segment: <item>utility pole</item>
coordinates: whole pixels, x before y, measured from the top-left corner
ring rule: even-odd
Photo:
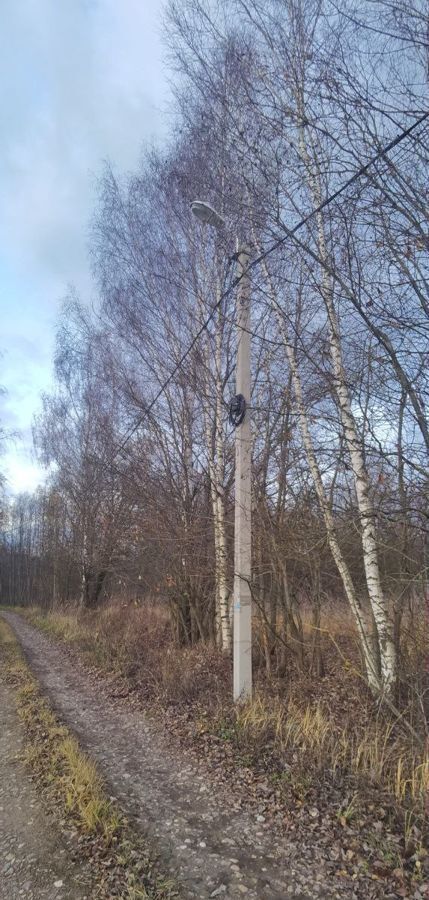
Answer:
[[[238,337],[236,375],[236,394],[244,399],[244,417],[236,427],[235,436],[235,501],[234,564],[233,652],[233,696],[235,701],[249,699],[252,694],[252,635],[251,556],[251,434],[250,411],[251,383],[250,354],[250,281],[248,269],[249,255],[247,248],[241,247],[238,253],[238,275],[240,279],[238,287],[237,304],[237,323]]]
[[[249,249],[243,245],[238,248],[237,259],[238,288],[237,297],[237,340],[236,395],[231,402],[230,419],[235,427],[235,521],[234,544],[233,638],[233,699],[238,702],[252,697],[252,610],[251,577],[251,455],[252,449],[250,415],[251,383],[250,336],[250,296]],[[202,222],[215,228],[219,231],[225,228],[225,222],[221,215],[205,201],[196,200],[191,203],[192,213]]]

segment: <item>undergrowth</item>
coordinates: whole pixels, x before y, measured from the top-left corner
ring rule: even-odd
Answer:
[[[424,855],[425,802],[429,785],[429,758],[420,745],[414,745],[400,730],[395,720],[374,717],[363,727],[361,723],[354,727],[350,721],[341,727],[320,703],[300,707],[295,701],[259,693],[251,702],[237,708],[220,708],[209,723],[206,714],[200,714],[197,726],[202,734],[210,728],[223,740],[233,743],[238,759],[260,771],[268,772],[282,786],[302,799],[322,781],[347,786],[355,797],[354,808],[371,799],[379,799],[380,805],[387,804],[390,821],[402,835],[402,857],[414,857],[417,874]]]
[[[335,645],[342,640],[343,651],[335,657],[333,642],[326,676],[320,680],[296,670],[283,680],[267,680],[261,671],[256,673],[256,692],[252,703],[235,706],[230,701],[231,663],[213,647],[179,648],[173,644],[167,618],[154,608],[112,605],[91,613],[26,611],[27,615],[35,625],[75,646],[94,664],[124,676],[148,706],[157,705],[171,711],[173,721],[185,710],[189,728],[197,738],[209,735],[234,748],[234,758],[259,772],[265,771],[288,796],[291,790],[303,798],[321,783],[344,784],[353,801],[338,811],[340,819],[351,818],[356,808],[376,795],[387,808],[392,825],[401,836],[401,855],[418,875],[424,855],[425,809],[429,786],[429,762],[423,734],[420,742],[404,726],[403,713],[396,716],[377,708],[365,687],[353,654],[353,645],[336,625]],[[414,641],[413,653],[418,652]]]
[[[108,898],[114,895],[129,900],[169,900],[179,895],[172,882],[159,874],[140,836],[133,831],[125,818],[107,796],[100,776],[94,764],[80,748],[78,742],[65,726],[59,722],[48,703],[41,695],[38,684],[25,661],[12,631],[0,617],[0,661],[5,678],[14,687],[18,714],[25,727],[25,745],[24,756],[51,807],[59,808],[83,838],[80,847],[90,856],[97,869],[98,877],[95,896]]]

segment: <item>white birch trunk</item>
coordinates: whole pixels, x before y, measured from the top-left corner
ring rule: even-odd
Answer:
[[[371,690],[374,694],[379,694],[381,687],[377,655],[374,651],[371,632],[352,580],[347,564],[342,552],[337,538],[334,519],[326,493],[314,450],[304,402],[301,382],[294,348],[289,338],[285,322],[280,313],[280,309],[266,263],[264,260],[262,266],[279,329],[284,344],[292,379],[297,414],[302,438],[310,470],[314,483],[317,496],[324,519],[329,546],[343,584],[344,590],[350,605],[353,614],[360,639],[368,683]]]
[[[215,482],[214,457],[212,450],[209,418],[205,414],[205,433],[208,458],[208,467],[210,482],[210,488],[213,516],[214,538],[215,560],[215,632],[216,644],[220,647],[222,638],[221,631],[220,598],[219,585],[220,581],[219,576],[219,556],[218,552],[219,542],[219,529],[218,506]]]
[[[332,284],[326,268],[329,261],[322,214],[318,213],[316,217],[318,234],[318,252],[323,265],[321,291],[328,317],[330,332],[330,349],[333,368],[334,384],[345,438],[353,471],[361,530],[362,549],[368,594],[377,631],[381,666],[382,688],[389,694],[396,680],[396,652],[393,633],[393,626],[381,583],[376,534],[376,517],[370,494],[371,485],[365,465],[362,447],[351,406],[342,357],[341,342],[338,319],[335,311]],[[307,148],[303,129],[300,131],[300,144],[303,160],[306,165],[310,188],[315,206],[319,206],[322,201],[321,181],[315,153],[312,160]]]
[[[224,488],[224,431],[222,421],[222,330],[221,315],[219,314],[216,325],[215,344],[215,397],[214,448],[212,440],[210,417],[205,413],[205,433],[208,461],[214,525],[215,573],[216,617],[216,631],[217,641],[225,652],[231,652],[231,629],[227,567],[227,555],[226,522]],[[206,355],[206,367],[208,372],[212,371],[213,366],[208,347]],[[220,295],[220,286],[218,285],[217,294]]]
[[[81,587],[79,603],[82,608],[86,605],[87,595],[87,582],[88,560],[87,532],[85,522],[83,528],[81,559]]]
[[[225,652],[229,652],[231,648],[231,632],[228,599],[229,595],[227,581],[227,556],[225,502],[224,491],[224,432],[222,418],[222,332],[219,312],[216,335],[215,377],[216,399],[215,442],[215,459],[214,463],[215,485],[217,504],[218,534],[217,539],[217,558],[219,603],[222,647]]]

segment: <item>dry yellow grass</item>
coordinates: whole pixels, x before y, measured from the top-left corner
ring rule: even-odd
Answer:
[[[17,689],[17,707],[20,717],[28,729],[30,737],[26,750],[27,761],[34,767],[39,768],[48,780],[54,780],[63,796],[66,807],[82,830],[90,834],[102,833],[109,842],[120,826],[120,817],[105,794],[95,766],[79,747],[78,742],[63,725],[59,724],[48,704],[42,697],[37,684],[20,653],[11,630],[0,618],[0,641],[8,650],[9,660],[7,669],[9,678]],[[43,731],[43,742],[37,740],[39,730]]]
[[[353,653],[355,641],[348,616],[330,615],[330,632],[323,630],[324,638],[334,653],[339,641],[345,641],[346,655],[339,649],[340,683],[335,682],[335,695],[341,686],[345,711],[340,716],[335,708],[336,696],[324,696],[322,684],[317,685],[318,695],[309,702],[300,692],[300,675],[295,673],[299,686],[286,696],[274,696],[263,688],[257,692],[251,704],[228,710],[228,722],[224,728],[225,683],[217,679],[215,655],[210,659],[208,649],[198,656],[198,651],[175,648],[168,640],[158,643],[156,611],[151,610],[149,618],[143,608],[111,606],[89,617],[70,612],[57,612],[42,615],[37,610],[27,613],[35,624],[63,639],[84,648],[95,662],[126,675],[149,660],[151,664],[138,671],[146,688],[150,679],[156,682],[155,696],[165,701],[197,703],[197,719],[209,696],[216,694],[218,713],[214,712],[213,728],[223,729],[226,739],[237,740],[254,754],[270,745],[276,754],[287,757],[299,748],[299,758],[309,770],[349,773],[363,784],[373,785],[388,794],[400,807],[405,822],[423,821],[425,800],[429,790],[429,764],[427,752],[403,727],[399,716],[376,714],[363,703],[359,709],[357,705],[363,684],[357,661],[348,657],[348,648]],[[206,729],[214,708],[208,715],[204,712],[201,719],[202,730]],[[211,690],[205,693],[200,686],[208,682]],[[415,658],[416,644],[409,651]],[[353,694],[347,697],[349,687]]]
[[[414,746],[400,733],[396,734],[396,721],[380,719],[369,721],[365,730],[354,734],[350,721],[340,730],[318,703],[313,706],[298,707],[295,703],[257,695],[251,703],[239,708],[236,717],[236,725],[242,737],[263,742],[269,736],[284,755],[288,750],[297,748],[310,755],[315,766],[332,769],[346,769],[370,781],[381,785],[400,801],[409,801],[422,807],[429,788],[429,758],[419,745]]]
[[[97,840],[98,860],[107,854],[123,871],[123,891],[120,895],[126,900],[166,900],[178,896],[173,883],[156,875],[153,866],[141,839],[134,836],[124,818],[106,795],[101,778],[94,764],[81,749],[77,741],[65,726],[59,723],[49,705],[41,696],[38,685],[22,656],[13,633],[7,624],[0,617],[0,640],[1,660],[8,681],[15,687],[18,713],[26,728],[25,758],[41,783],[50,789],[80,832]],[[55,627],[63,634],[75,634],[73,623],[55,621]],[[104,888],[105,871],[100,862],[102,883],[97,887],[96,897],[107,897]],[[140,863],[147,867],[148,879],[153,887],[146,889],[141,881],[142,869]],[[136,870],[136,859],[139,866]]]

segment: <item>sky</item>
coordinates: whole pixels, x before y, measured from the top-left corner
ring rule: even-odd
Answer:
[[[2,126],[0,153],[0,385],[4,390],[0,398],[0,425],[14,435],[0,461],[0,471],[5,473],[10,494],[33,490],[45,478],[32,453],[32,422],[40,407],[40,395],[52,387],[52,363],[56,323],[63,300],[72,285],[87,303],[96,299],[88,255],[88,229],[96,195],[95,182],[106,159],[120,172],[134,169],[144,143],[163,139],[168,91],[161,39],[162,0],[0,0],[0,115]]]

